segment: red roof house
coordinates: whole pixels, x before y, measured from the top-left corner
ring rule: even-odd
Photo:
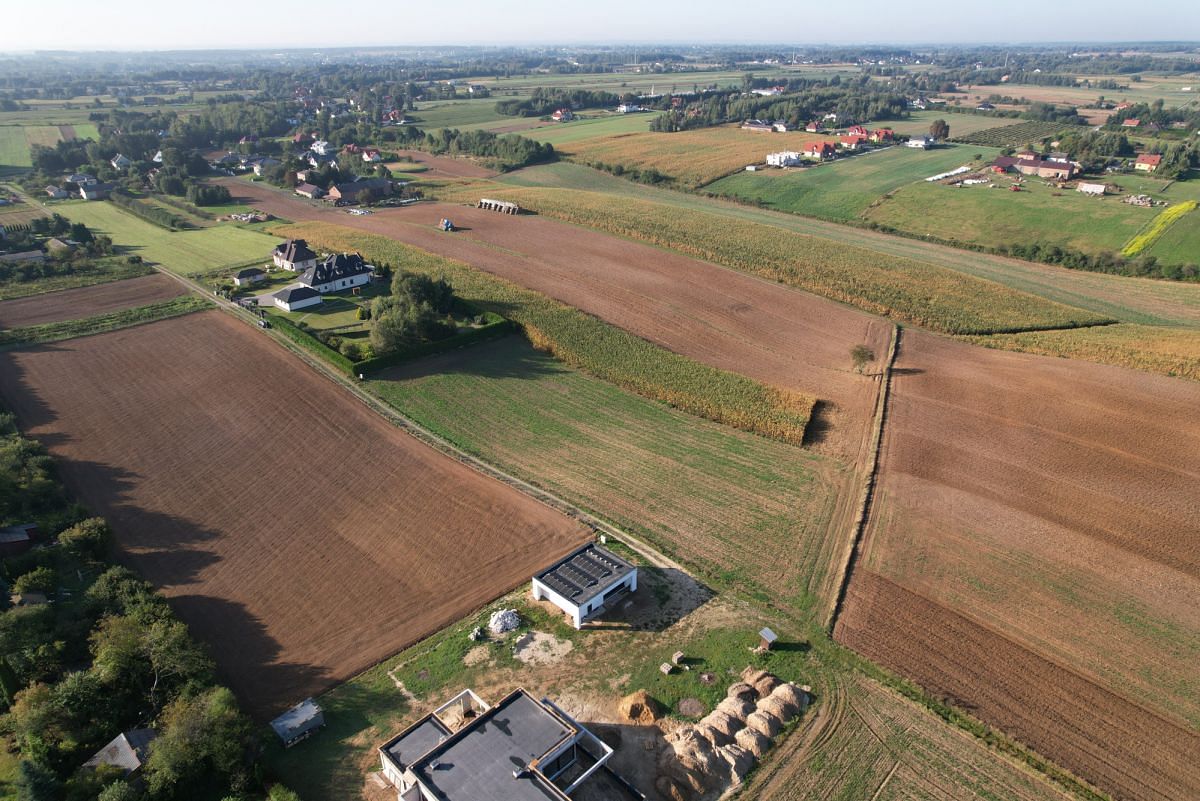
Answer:
[[[1162,156],[1157,154],[1142,154],[1137,157],[1135,161],[1135,170],[1144,171],[1152,172],[1156,170],[1161,163]]]
[[[1135,128],[1140,126],[1140,119],[1136,118],[1128,118],[1123,121],[1122,126],[1127,127]]]
[[[850,136],[868,137],[870,132],[864,126],[856,125],[849,128],[847,132]]]

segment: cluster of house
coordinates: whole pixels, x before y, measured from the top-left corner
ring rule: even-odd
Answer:
[[[789,167],[812,161],[820,161],[835,158],[839,152],[851,152],[864,149],[873,144],[879,145],[893,142],[895,138],[894,132],[890,129],[869,130],[865,127],[856,125],[851,127],[835,141],[825,140],[808,142],[798,150],[788,150],[767,154],[765,161],[768,166],[779,167]],[[920,147],[931,146],[932,140],[918,139]]]
[[[90,174],[77,173],[64,177],[62,185],[47,185],[44,190],[50,199],[67,199],[73,195],[77,195],[84,200],[100,200],[107,199],[116,185],[112,183],[103,183]]]
[[[271,295],[275,307],[291,312],[318,305],[323,302],[322,296],[329,293],[345,291],[368,284],[374,276],[374,267],[366,262],[359,253],[330,254],[321,259],[302,238],[282,242],[272,252],[272,262],[277,267],[300,275],[296,284]],[[261,267],[241,269],[234,277],[234,284],[241,287],[254,285],[266,279],[266,272]]]
[[[1014,172],[1029,176],[1065,181],[1073,179],[1080,166],[1071,160],[1068,153],[1054,152],[1046,156],[1027,149],[1011,156],[999,156],[993,163],[993,171],[997,173]]]

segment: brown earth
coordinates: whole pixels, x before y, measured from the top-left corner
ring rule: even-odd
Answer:
[[[916,330],[903,336],[888,411],[876,498],[863,550],[835,636],[843,642],[945,696],[1122,799],[1190,798],[1200,792],[1200,773],[1181,767],[1199,753],[1200,741],[1186,723],[1198,713],[1193,686],[1200,625],[1200,509],[1194,488],[1200,475],[1200,385],[1106,366],[980,349]],[[1182,732],[1169,746],[1151,732]]]
[[[939,696],[998,727],[1087,780],[1121,798],[1169,801],[1200,797],[1200,735],[1195,730],[1174,725],[1058,665],[1030,652],[982,625],[865,570],[857,571],[836,633],[841,642],[918,682]]]
[[[27,434],[44,442],[59,463],[65,483],[80,501],[112,523],[123,560],[164,591],[183,620],[209,645],[223,675],[251,710],[262,717],[340,682],[528,580],[530,574],[587,539],[584,529],[551,509],[428,448],[395,428],[269,339],[221,312],[214,311],[0,355],[0,395]]]
[[[233,194],[284,219],[331,222],[385,236],[459,260],[555,298],[671,350],[719,368],[738,372],[771,385],[808,392],[821,399],[809,431],[818,450],[854,461],[864,457],[878,384],[875,368],[860,376],[851,369],[850,347],[864,343],[881,358],[887,349],[889,323],[833,302],[701,261],[601,233],[535,216],[508,216],[459,205],[428,203],[397,209],[383,209],[361,217],[311,205],[270,188],[241,181],[226,181]],[[439,218],[450,217],[462,230],[447,234],[434,228]]]
[[[418,150],[397,150],[396,154],[402,158],[407,157],[429,168],[421,174],[422,178],[485,178],[495,176],[496,172],[468,159],[436,156]]]
[[[85,318],[172,299],[185,293],[185,288],[177,281],[161,274],[155,274],[84,287],[64,290],[0,302],[0,328],[7,329]]]

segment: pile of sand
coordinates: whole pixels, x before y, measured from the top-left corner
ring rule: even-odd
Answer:
[[[639,690],[621,699],[618,705],[618,711],[622,719],[641,725],[647,725],[655,722],[661,715],[660,705],[644,690]]]

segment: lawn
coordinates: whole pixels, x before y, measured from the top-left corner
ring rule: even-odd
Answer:
[[[470,126],[474,127],[503,120],[520,121],[497,113],[495,107],[497,101],[494,97],[474,100],[435,101],[419,103],[412,114],[421,129],[430,131],[441,128],[462,128]]]
[[[110,203],[79,201],[61,204],[56,210],[74,221],[82,222],[98,232],[109,235],[123,253],[136,254],[173,272],[190,277],[200,276],[224,270],[232,266],[267,261],[278,239],[233,225],[223,225],[192,231],[169,232],[123,211]]]
[[[1109,252],[1116,253],[1159,211],[1125,204],[1115,197],[1098,198],[1085,196],[1070,189],[1058,190],[1037,180],[1026,180],[1024,192],[1008,192],[1011,178],[999,178],[994,189],[987,186],[953,187],[921,182],[902,188],[886,201],[868,211],[866,219],[912,234],[931,235],[940,239],[995,247],[1034,242],[1071,248],[1090,253]]]
[[[568,149],[573,143],[597,137],[615,136],[624,134],[648,132],[650,122],[659,114],[649,113],[620,114],[613,112],[590,112],[583,117],[570,122],[547,126],[523,132],[521,135],[538,141],[551,143],[558,149]]]
[[[1145,253],[1168,263],[1200,265],[1200,212],[1193,212],[1175,222]]]
[[[773,209],[835,220],[851,220],[857,218],[882,196],[910,183],[972,163],[973,156],[979,155],[989,160],[996,152],[988,149],[953,145],[928,151],[899,146],[840,159],[834,162],[806,168],[735,173],[704,188],[705,192],[756,202]]]
[[[406,366],[367,383],[367,388],[410,417],[473,454],[555,492],[652,542],[658,549],[696,566],[701,576],[790,603],[803,613],[823,608],[832,591],[829,569],[838,547],[826,528],[834,499],[833,489],[846,477],[832,462],[807,451],[704,421],[620,389],[571,368],[529,346],[523,337],[512,336]]]
[[[889,127],[899,134],[912,136],[928,134],[932,123],[940,118],[949,124],[951,136],[960,136],[988,129],[1019,123],[1020,119],[955,113],[936,110],[918,110],[910,113],[909,118],[892,121],[879,121],[872,123],[872,127]]]

